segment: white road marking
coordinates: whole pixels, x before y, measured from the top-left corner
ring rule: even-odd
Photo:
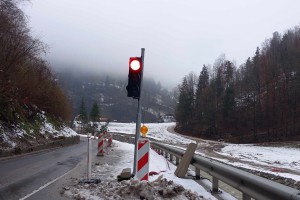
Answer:
[[[29,194],[28,194],[25,196],[19,199],[20,200],[24,200],[28,198],[41,190],[45,188],[56,181],[60,179],[72,171],[72,169],[70,170],[64,174],[56,178],[42,186],[36,190],[35,190]]]

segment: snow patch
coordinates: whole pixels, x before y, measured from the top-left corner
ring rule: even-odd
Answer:
[[[299,148],[274,147],[266,147],[253,145],[227,144],[219,153],[222,155],[230,156],[236,158],[238,158],[243,161],[247,161],[252,162],[263,165],[272,165],[272,167],[284,168],[291,169],[296,171],[300,171],[300,157]]]
[[[1,141],[0,149],[5,151],[7,150],[11,150],[17,147],[23,148],[24,146],[28,145],[27,143],[30,143],[32,145],[37,145],[39,144],[37,139],[39,136],[34,132],[36,131],[32,128],[28,128],[27,133],[24,129],[20,128],[25,126],[25,124],[14,124],[16,125],[11,125],[10,128],[6,128],[5,130],[1,124],[0,127],[0,143]],[[41,119],[42,123],[40,125],[40,129],[38,133],[43,135],[44,136],[44,140],[48,140],[50,135],[56,138],[61,136],[66,137],[70,137],[75,136],[78,134],[70,128],[66,126],[61,127],[60,129],[56,129],[48,120],[45,114],[46,113],[42,111],[42,112],[37,115]],[[24,138],[27,142],[26,144],[22,143],[21,139]]]
[[[11,140],[10,139],[4,132],[2,135],[2,139],[4,143],[8,144],[10,147],[11,148],[15,148],[16,147],[16,143]],[[3,149],[2,147],[1,149]]]

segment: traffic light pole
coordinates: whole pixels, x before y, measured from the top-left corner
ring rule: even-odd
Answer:
[[[133,174],[136,175],[137,169],[137,158],[138,144],[138,140],[140,137],[141,118],[141,100],[142,92],[143,78],[144,62],[145,48],[143,48],[142,47],[141,52],[142,67],[141,76],[140,91],[140,95],[138,99],[137,119],[136,124],[135,144],[134,159],[133,170]]]

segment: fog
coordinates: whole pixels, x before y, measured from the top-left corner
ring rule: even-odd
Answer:
[[[276,31],[283,33],[288,29],[298,25],[300,21],[299,7],[300,1],[296,0],[281,1],[277,0],[247,0],[243,1],[235,0],[220,1],[215,0],[209,1],[149,0],[89,0],[85,1],[73,0],[31,0],[31,3],[25,3],[22,8],[28,16],[29,24],[33,34],[49,45],[49,52],[47,58],[51,65],[57,68],[66,67],[100,73],[111,73],[127,78],[129,57],[140,56],[141,48],[145,48],[145,66],[144,73],[146,77],[153,77],[156,81],[160,81],[164,87],[172,88],[180,83],[184,75],[192,71],[198,75],[202,68],[203,64],[213,64],[216,58],[224,53],[227,59],[235,62],[239,67],[249,56],[253,56],[257,46],[259,46]]]

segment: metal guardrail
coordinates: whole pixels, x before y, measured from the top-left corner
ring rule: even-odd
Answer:
[[[200,169],[212,176],[212,192],[218,192],[219,188],[218,184],[219,180],[225,183],[242,192],[243,196],[243,200],[250,200],[253,198],[259,200],[300,200],[300,191],[292,188],[267,179],[258,176],[244,171],[239,169],[205,157],[198,155],[194,155],[192,160],[190,164],[194,166],[195,168],[196,177],[200,177]],[[151,146],[159,152],[167,157],[169,153],[170,160],[173,160],[174,155],[176,159],[176,164],[178,164],[180,159],[186,151],[168,145],[155,142],[151,142]]]

